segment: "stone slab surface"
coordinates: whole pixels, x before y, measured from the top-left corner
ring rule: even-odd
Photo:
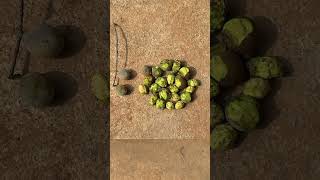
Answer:
[[[186,0],[182,1],[164,0],[153,0],[149,1],[137,0],[112,0],[110,5],[111,7],[111,23],[117,23],[122,27],[126,35],[128,42],[128,62],[127,67],[136,71],[137,75],[133,80],[125,81],[120,81],[120,84],[129,84],[133,86],[134,90],[131,95],[124,97],[117,96],[114,88],[111,88],[111,105],[110,109],[111,115],[110,129],[111,139],[193,139],[209,138],[209,81],[209,63],[210,57],[209,50],[209,1],[205,0]],[[140,95],[137,89],[138,85],[142,83],[144,77],[141,72],[145,64],[155,65],[165,58],[174,58],[186,60],[188,64],[197,70],[196,78],[202,81],[202,85],[196,92],[197,97],[194,102],[188,105],[185,109],[177,111],[162,111],[150,106],[147,102],[149,96],[144,96]],[[115,71],[115,31],[111,25],[110,34],[110,69],[111,85],[113,82],[113,78]],[[124,66],[125,58],[125,42],[123,38],[120,38],[120,55],[119,68]]]
[[[110,168],[110,178],[113,180],[151,180],[149,179],[158,180],[210,180],[210,149],[207,147],[209,142],[201,140],[112,140],[110,144],[112,148],[110,154],[111,165]]]

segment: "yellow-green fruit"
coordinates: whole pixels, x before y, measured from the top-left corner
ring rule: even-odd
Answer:
[[[200,81],[196,79],[191,79],[189,80],[188,81],[188,85],[194,87],[200,86]]]
[[[141,94],[148,94],[148,90],[147,86],[143,85],[139,85],[138,89]]]
[[[128,94],[129,93],[128,88],[124,85],[119,85],[116,87],[116,91],[119,96],[124,96]]]
[[[176,76],[175,81],[175,86],[179,88],[177,89],[183,89],[187,86],[187,82],[186,81],[183,77],[179,76]]]
[[[173,102],[167,102],[166,104],[166,108],[170,110],[174,109],[175,107]]]
[[[168,100],[170,97],[170,95],[167,89],[162,89],[159,93],[159,97],[164,100]]]
[[[167,77],[167,81],[169,85],[173,85],[175,80],[175,76],[172,74],[168,74]]]
[[[191,99],[191,94],[187,92],[185,92],[180,95],[181,101],[185,102],[183,103],[187,103],[191,102],[192,98]]]
[[[179,71],[179,75],[180,75],[184,78],[188,78],[190,74],[190,69],[187,67],[182,67]]]
[[[155,84],[157,84],[161,87],[163,88],[167,86],[167,82],[165,78],[163,77],[158,77],[155,82],[157,83]]]
[[[181,61],[177,60],[176,59],[173,63],[172,70],[175,74],[176,73],[180,70],[181,66]]]
[[[173,61],[174,60],[164,59],[166,60],[162,60],[160,64],[160,68],[164,71],[170,71],[172,69]]]
[[[182,101],[178,101],[175,105],[175,109],[181,109],[185,107],[185,103]]]
[[[188,86],[187,89],[186,87],[184,91],[189,93],[193,93],[195,91],[195,87],[191,86]]]
[[[50,104],[52,101],[54,97],[54,88],[47,78],[45,78],[42,74],[38,73],[29,73],[22,78],[20,82],[20,95],[21,93],[22,102],[28,105],[36,107],[42,107]]]
[[[41,57],[57,57],[61,54],[64,47],[64,38],[58,35],[57,30],[51,26],[47,24],[41,24],[34,30],[25,34],[24,35],[23,39],[27,50],[33,55]]]
[[[151,105],[155,105],[158,99],[159,98],[155,95],[152,95],[149,100],[149,104]]]
[[[159,66],[156,66],[152,67],[152,75],[156,78],[162,76],[163,72],[161,68]]]
[[[164,109],[166,105],[165,101],[161,99],[158,99],[156,102],[156,108],[160,109]]]
[[[173,93],[172,92],[170,101],[174,102],[178,102],[180,100],[180,96],[176,93]]]
[[[143,84],[148,87],[149,87],[153,84],[154,80],[153,76],[149,75],[147,75],[144,79]]]
[[[96,98],[104,102],[108,101],[109,97],[109,83],[104,75],[98,73],[94,75],[91,80],[91,89]]]
[[[151,85],[149,91],[150,89],[150,92],[154,94],[159,92],[160,90],[160,86],[157,84],[155,83]]]

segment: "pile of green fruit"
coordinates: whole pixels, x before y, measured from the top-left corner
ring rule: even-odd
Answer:
[[[211,46],[211,73],[210,71],[211,84],[211,147],[213,151],[226,150],[234,147],[236,141],[240,133],[246,133],[255,129],[259,123],[261,118],[259,107],[260,101],[267,95],[271,88],[269,81],[274,78],[281,77],[283,74],[282,65],[277,57],[261,56],[254,56],[254,49],[257,45],[255,39],[256,35],[254,22],[249,18],[243,17],[227,19],[225,4],[223,0],[213,0],[211,14],[211,24],[212,40],[213,46]]]
[[[191,78],[191,74],[190,67],[183,65],[182,61],[176,60],[166,59],[162,60],[159,66],[144,66],[144,72],[145,76],[144,79],[143,84],[139,85],[139,92],[142,94],[147,94],[152,93],[148,103],[153,106],[159,109],[165,109],[165,108],[170,110],[175,109],[180,109],[184,108],[186,104],[192,102],[192,95],[200,84],[199,80],[193,79]]]

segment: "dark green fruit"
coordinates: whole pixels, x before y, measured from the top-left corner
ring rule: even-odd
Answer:
[[[247,132],[252,130],[255,129],[260,120],[260,117],[258,103],[254,98],[247,96],[240,96],[233,99],[226,105],[225,110],[225,114],[226,118],[231,125],[231,126],[240,131],[242,131]]]
[[[229,125],[227,124],[220,124],[222,125],[217,125],[213,130],[211,136],[211,147],[213,151],[223,151],[229,149],[233,147],[236,141],[238,136],[238,132]]]
[[[36,107],[42,107],[50,104],[52,101],[54,97],[54,87],[50,83],[42,74],[38,73],[29,73],[22,78],[20,82],[21,83],[20,90],[21,96],[23,103]]]
[[[223,40],[225,43],[229,48],[234,50],[242,55],[246,58],[248,58],[252,56],[254,50],[255,44],[255,39],[254,35],[255,30],[254,25],[252,20],[244,17],[245,18],[234,18],[228,21],[224,24],[222,32],[223,36]]]
[[[117,93],[119,96],[123,96],[127,95],[129,91],[127,87],[124,85],[118,85],[116,89]]]
[[[221,124],[224,120],[224,114],[222,106],[218,104],[213,102],[211,105],[210,121],[211,127],[215,127],[216,125]]]
[[[98,73],[94,75],[91,80],[91,89],[93,93],[96,97],[98,99],[104,102],[106,102],[109,98],[109,83],[106,78],[106,77],[99,73]]]
[[[216,32],[221,30],[223,26],[225,19],[225,5],[224,0],[212,0],[211,5],[210,18],[210,31],[215,33]]]
[[[25,34],[24,37],[24,42],[27,50],[33,55],[41,57],[55,57],[59,56],[62,51],[64,47],[64,39],[58,35],[56,29],[46,24],[42,24],[39,26],[34,30]]]
[[[213,78],[218,82],[220,86],[225,87],[231,87],[236,85],[244,81],[246,76],[245,67],[245,66],[241,60],[240,57],[233,53],[229,52],[224,52],[226,53],[222,53],[219,55],[213,56],[211,60],[211,71],[210,73]]]
[[[127,80],[131,79],[132,76],[130,70],[126,69],[121,69],[119,72],[119,78],[122,80]]]

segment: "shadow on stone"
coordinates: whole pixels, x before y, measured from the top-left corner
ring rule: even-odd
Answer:
[[[257,17],[253,17],[252,19],[254,23],[256,32],[255,38],[256,43],[255,54],[258,55],[263,55],[270,49],[277,39],[278,35],[278,29],[276,25],[269,19],[265,17],[261,16],[255,16]]]
[[[134,87],[131,85],[127,84],[123,85],[128,89],[128,94],[126,95],[131,95],[134,91]]]
[[[244,16],[242,15],[246,14],[246,0],[225,0],[227,14],[227,18],[229,19],[235,17]]]
[[[83,31],[79,28],[75,26],[62,25],[56,27],[58,34],[64,38],[64,48],[61,54],[56,58],[65,58],[73,56],[81,51],[81,50],[84,46],[87,40],[87,39]]]
[[[192,67],[190,67],[190,78],[193,79],[191,78],[196,78],[197,72],[196,68]],[[201,83],[201,82],[200,81],[200,83]]]
[[[275,80],[270,80],[271,90],[267,96],[261,101],[261,105],[260,109],[261,115],[260,114],[261,120],[259,124],[258,123],[257,129],[263,129],[267,127],[274,119],[280,115],[280,111],[275,102],[276,102],[275,97],[274,97],[279,89],[281,88],[281,80],[279,79],[273,79]]]
[[[52,106],[56,106],[64,104],[67,101],[74,97],[78,90],[78,85],[76,81],[72,76],[62,72],[56,71],[51,71],[53,72],[48,72],[43,75],[53,84],[53,85],[55,89],[55,94],[54,99],[51,105]]]
[[[131,75],[130,80],[134,79],[137,75],[137,72],[135,70],[131,69],[129,69],[130,75]]]

